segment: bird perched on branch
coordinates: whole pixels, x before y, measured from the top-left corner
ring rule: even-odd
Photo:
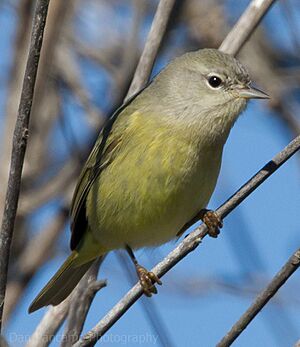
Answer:
[[[187,53],[169,63],[154,79],[148,86],[119,108],[106,123],[99,136],[78,180],[71,207],[71,254],[29,307],[30,313],[48,304],[57,305],[69,295],[96,258],[100,257],[112,250],[125,248],[132,259],[145,294],[149,296],[156,292],[155,283],[162,284],[157,276],[140,265],[134,255],[133,250],[142,247],[160,245],[174,238],[183,231],[188,222],[197,216],[207,224],[210,236],[216,236],[222,223],[217,214],[205,209],[214,190],[219,173],[223,148],[232,127],[238,117],[245,108],[248,100],[252,98],[269,98],[266,94],[251,86],[249,76],[245,68],[233,57],[214,49],[203,49],[198,51]]]

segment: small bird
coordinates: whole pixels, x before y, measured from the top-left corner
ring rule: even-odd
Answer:
[[[95,144],[80,175],[74,194],[71,209],[71,254],[57,272],[34,300],[29,309],[32,312],[46,305],[57,305],[69,295],[96,258],[103,256],[111,250],[126,249],[135,266],[137,274],[145,294],[149,296],[157,292],[155,284],[161,284],[159,278],[139,264],[134,255],[133,250],[143,247],[151,247],[163,244],[175,238],[183,232],[189,221],[198,216],[208,225],[210,235],[215,237],[222,222],[215,212],[205,209],[214,190],[220,170],[223,148],[232,127],[238,117],[245,108],[248,100],[253,98],[264,99],[269,96],[258,89],[253,88],[247,71],[234,57],[214,49],[202,49],[197,51],[187,53],[173,60],[156,76],[150,84],[124,104],[108,119]]]

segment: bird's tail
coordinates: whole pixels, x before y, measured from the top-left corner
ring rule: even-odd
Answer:
[[[74,250],[55,274],[37,296],[29,307],[29,314],[44,306],[51,305],[57,305],[67,298],[67,297],[72,291],[97,257],[104,256],[106,252],[94,239],[91,232],[87,231],[84,238],[77,249]]]
[[[57,305],[63,301],[72,291],[89,268],[92,264],[94,260],[88,262],[81,265],[77,265],[78,251],[73,251],[60,268],[47,284],[40,292],[29,307],[29,313],[33,312],[44,306],[51,305]]]

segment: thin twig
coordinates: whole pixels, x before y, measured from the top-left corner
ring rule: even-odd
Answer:
[[[169,18],[175,3],[175,0],[160,0],[155,16],[152,23],[150,31],[147,38],[145,46],[137,67],[132,81],[127,95],[125,101],[145,86],[148,80],[156,57],[163,37],[166,29]]]
[[[299,136],[280,152],[260,170],[244,185],[223,204],[216,211],[222,219],[223,219],[257,188],[284,163],[294,154],[300,149],[300,136]],[[138,283],[110,310],[102,320],[79,341],[74,346],[76,347],[91,346],[104,335],[105,332],[138,300],[143,293],[141,285]],[[157,265],[152,270],[158,277],[162,277],[166,273],[188,254],[193,251],[207,234],[207,226],[203,224],[188,235],[167,257]],[[196,219],[191,222],[196,222]]]
[[[0,304],[0,329],[1,329],[7,277],[10,249],[12,238],[19,197],[22,171],[27,143],[29,122],[36,78],[42,43],[49,3],[50,0],[37,0],[36,9],[33,21],[33,27],[29,54],[26,67],[17,119],[13,137],[13,146],[12,150],[10,170],[3,217],[0,238]]]
[[[226,37],[218,49],[229,54],[236,55],[237,53],[243,46],[248,39],[271,6],[276,0],[252,0],[250,4]]]
[[[217,347],[225,347],[230,346],[248,325],[268,302],[277,292],[280,288],[292,275],[296,271],[300,265],[300,249],[298,249],[289,259],[281,269],[275,276],[269,284],[256,298],[252,305],[248,309],[233,326],[231,329],[222,339],[217,345]]]

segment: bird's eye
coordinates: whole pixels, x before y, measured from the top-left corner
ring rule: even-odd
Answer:
[[[223,82],[221,78],[219,76],[213,75],[208,78],[208,82],[211,87],[217,89],[215,88],[219,88]]]

